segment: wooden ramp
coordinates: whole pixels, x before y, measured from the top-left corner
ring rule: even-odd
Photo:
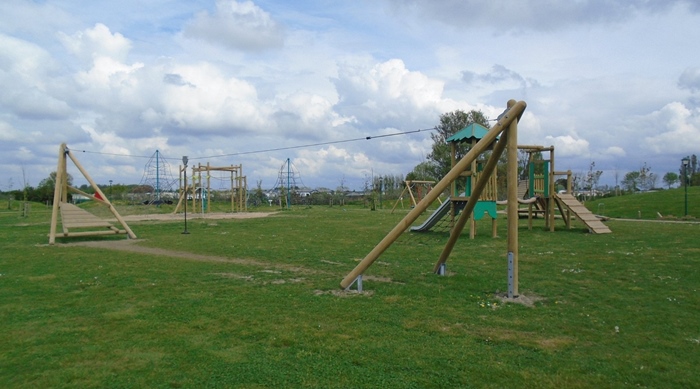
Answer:
[[[556,198],[562,203],[581,221],[587,226],[592,233],[601,234],[613,232],[605,225],[601,222],[599,218],[592,213],[571,194],[557,194]]]
[[[127,230],[121,230],[115,227],[110,223],[72,204],[63,202],[59,204],[63,232],[62,236],[66,237],[98,235],[123,234],[127,234]],[[96,228],[104,228],[103,230],[93,231],[85,231],[85,229],[93,229]],[[77,229],[83,231],[71,231]]]
[[[529,190],[529,180],[525,179],[527,180],[520,180],[518,184],[517,198],[521,199],[525,199],[525,196],[528,194]]]

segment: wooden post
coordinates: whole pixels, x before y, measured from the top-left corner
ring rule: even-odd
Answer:
[[[518,207],[517,191],[518,183],[517,148],[517,131],[518,121],[514,120],[509,123],[508,129],[505,133],[507,140],[507,198],[508,202],[507,213],[507,254],[509,274],[508,277],[508,298],[513,298],[519,296],[518,285]]]
[[[183,200],[183,197],[186,197],[186,186],[183,186],[183,169],[182,165],[179,165],[179,198],[176,206],[173,212],[174,215],[178,212]],[[182,189],[185,188],[185,190]]]
[[[549,204],[548,202],[549,210],[549,224],[550,232],[555,232],[555,219],[554,210],[556,194],[554,190],[554,174],[555,170],[554,157],[554,146],[550,146],[550,176],[548,186],[549,184]]]
[[[210,162],[207,162],[206,169],[207,188],[206,197],[206,203],[204,202],[204,198],[203,196],[202,205],[204,209],[204,204],[206,204],[206,213],[210,213],[211,203],[211,199],[210,192],[211,194],[210,185],[211,173],[210,166]]]
[[[505,112],[498,121],[477,145],[473,148],[435,185],[434,190],[431,191],[393,228],[341,282],[340,286],[344,289],[350,286],[355,280],[360,275],[415,221],[439,195],[442,192],[446,189],[459,177],[466,167],[493,143],[501,132],[505,130],[513,121],[518,120],[526,108],[526,104],[523,100],[516,103]]]
[[[59,148],[57,168],[56,172],[54,193],[52,215],[49,238],[49,244],[51,245],[55,244],[56,230],[57,228],[58,214],[60,203],[63,197],[63,192],[65,191],[63,182],[66,172],[66,153],[67,147],[65,143],[62,143]]]
[[[472,162],[470,166],[470,170],[471,174],[469,178],[470,182],[470,186],[471,193],[468,194],[469,202],[467,203],[472,203],[476,204],[479,200],[479,196],[473,196],[474,188],[476,186],[477,166],[477,158]],[[474,240],[476,233],[476,221],[472,211],[469,222],[470,227],[469,230],[469,238]],[[472,139],[472,149],[476,143],[476,139]]]
[[[247,212],[247,204],[246,200],[247,196],[247,176],[241,176],[241,180],[242,184],[241,187],[242,195],[241,195],[243,202],[243,210]]]

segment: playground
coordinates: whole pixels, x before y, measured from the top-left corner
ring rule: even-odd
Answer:
[[[60,146],[53,206],[35,205],[30,215],[0,213],[0,239],[5,245],[0,265],[3,365],[0,380],[2,387],[154,387],[486,387],[536,386],[541,387],[691,387],[697,384],[694,369],[700,361],[697,307],[700,303],[696,223],[644,223],[586,218],[593,212],[568,194],[553,191],[554,176],[571,174],[554,170],[553,147],[517,145],[517,123],[526,105],[512,101],[491,130],[470,129],[453,140],[472,142],[472,148],[441,181],[407,181],[404,195],[410,198],[411,208],[346,206],[262,207],[253,212],[215,213],[205,206],[212,172],[222,172],[230,184],[230,207],[242,207],[243,176],[236,165],[214,167],[207,164],[180,167],[180,202],[170,207],[114,205],[65,146]],[[497,211],[495,164],[502,154],[508,158],[505,210]],[[551,154],[538,162],[530,161],[526,184],[516,175],[517,148]],[[93,195],[69,186],[64,177],[70,160],[96,191]],[[93,204],[80,207],[66,202],[69,191],[90,197]],[[202,212],[190,215],[189,228],[183,211],[188,204]],[[435,229],[438,217],[448,225],[446,232]],[[466,180],[463,191],[457,190],[457,180]],[[445,190],[452,195],[437,202]],[[487,149],[491,156],[479,160]],[[139,213],[146,208],[160,212]]]

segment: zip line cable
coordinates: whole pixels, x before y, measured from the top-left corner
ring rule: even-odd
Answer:
[[[371,136],[343,140],[324,142],[302,145],[284,147],[250,151],[246,151],[234,153],[198,157],[190,157],[189,160],[207,159],[211,159],[232,156],[246,155],[280,151],[315,147],[320,146],[345,143],[389,137],[405,135],[427,131],[433,131],[437,130],[437,126],[432,128],[422,129],[395,133]],[[150,158],[153,156],[144,156],[109,153],[84,150],[71,150],[78,152],[103,155],[137,158]],[[164,158],[161,159],[180,160],[179,158]]]

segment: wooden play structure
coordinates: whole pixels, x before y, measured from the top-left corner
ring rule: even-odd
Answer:
[[[545,228],[551,231],[555,231],[555,220],[559,218],[563,220],[567,228],[571,228],[572,220],[578,219],[588,228],[589,232],[598,234],[611,233],[610,229],[573,196],[571,188],[572,171],[554,171],[554,147],[519,145],[518,149],[526,152],[528,156],[523,178],[518,181],[516,207],[520,216],[528,217],[528,228],[532,229],[533,218],[542,216],[545,220]],[[443,204],[420,225],[411,227],[411,231],[420,232],[427,231],[436,226],[447,224],[449,230],[453,228],[455,219],[471,196],[471,189],[479,177],[483,168],[483,163],[474,161],[470,167],[460,175],[466,178],[466,191],[461,195],[457,195],[456,183],[452,184],[450,203]],[[496,238],[496,205],[506,205],[510,204],[507,200],[497,201],[496,176],[495,171],[489,179],[484,190],[475,205],[474,215],[470,219],[470,238],[475,238],[476,228],[475,220],[480,220],[486,213],[492,217],[492,236]],[[485,127],[477,131],[470,129],[471,125],[454,135],[447,141],[464,140],[474,143],[483,136]],[[566,189],[557,193],[555,189],[555,183],[558,176],[566,176]]]
[[[477,198],[472,214],[469,218],[470,239],[474,239],[476,232],[476,221],[481,220],[487,213],[492,219],[492,236],[496,238],[497,222],[497,173],[495,169],[488,176],[484,176],[484,161],[475,159],[466,170],[462,172],[460,176],[466,178],[465,190],[462,197],[458,192],[456,179],[451,185],[451,191],[449,221],[450,228],[454,228],[456,217],[470,198]],[[488,133],[489,129],[477,123],[472,123],[446,140],[451,145],[451,166],[453,170],[457,162],[456,157],[457,144],[468,143],[473,147]],[[483,191],[479,196],[474,196],[473,189],[478,181],[483,175],[486,181]],[[493,149],[493,143],[486,148]]]
[[[434,213],[420,225],[411,227],[411,231],[424,232],[429,230],[440,223],[446,223],[448,229],[452,230],[460,213],[471,198],[477,199],[474,205],[473,213],[469,217],[469,234],[472,240],[476,235],[476,221],[480,220],[486,215],[490,216],[492,221],[492,236],[496,238],[497,230],[497,175],[496,170],[484,176],[485,160],[474,159],[460,175],[458,179],[453,181],[450,186],[450,196],[449,201],[442,203]],[[467,142],[472,148],[489,132],[488,128],[476,123],[472,123],[448,138],[446,142],[450,144],[451,152],[451,168],[454,169],[457,164],[457,146]],[[474,196],[473,189],[482,176],[486,178],[485,185],[480,195]],[[461,194],[457,184],[460,179],[464,179],[464,188]],[[494,142],[486,147],[488,151],[493,148]]]
[[[414,180],[405,180],[404,182],[405,186],[402,192],[392,208],[391,213],[393,213],[399,203],[401,203],[403,209],[403,198],[406,193],[410,196],[411,207],[415,207],[417,203],[416,198],[419,201],[430,191],[435,183],[434,181]],[[438,196],[438,200],[442,205],[442,202]],[[414,188],[416,193],[414,194]]]
[[[206,213],[210,212],[209,202],[211,201],[211,181],[213,172],[221,172],[228,173],[230,184],[228,191],[230,196],[231,212],[240,212],[247,211],[247,177],[243,175],[242,169],[242,165],[235,165],[215,167],[208,163],[205,165],[201,164],[191,166],[191,175],[186,175],[187,166],[180,166],[179,169],[180,194],[178,203],[173,213],[177,213],[183,203],[184,199],[191,200],[191,212],[197,212]]]
[[[341,288],[347,289],[355,283],[360,291],[362,287],[362,275],[387,248],[396,241],[442,192],[451,187],[455,181],[465,176],[466,171],[476,172],[475,165],[480,155],[493,146],[493,151],[478,174],[466,175],[474,178],[469,197],[480,199],[485,193],[486,188],[492,180],[499,159],[505,150],[507,157],[507,199],[510,204],[517,204],[518,172],[517,126],[527,104],[523,101],[509,100],[505,111],[500,115],[495,125],[484,133],[480,140],[474,142],[467,154],[458,161],[454,161],[452,168],[434,187],[367,255],[340,283]],[[518,297],[518,207],[508,207],[507,212],[508,227],[507,232],[508,290],[508,298]],[[451,253],[465,226],[470,219],[476,207],[477,201],[466,201],[461,212],[455,216],[454,224],[447,242],[433,270],[439,274],[444,274],[445,264]]]
[[[527,152],[528,156],[527,168],[528,178],[519,182],[519,192],[522,191],[520,199],[526,198],[535,199],[534,204],[537,209],[533,211],[531,201],[529,207],[529,217],[531,218],[533,213],[544,215],[546,227],[551,231],[555,231],[555,218],[557,210],[569,230],[574,218],[580,221],[588,228],[591,233],[600,234],[611,233],[610,229],[605,224],[574,197],[571,185],[572,171],[555,171],[554,166],[554,147],[520,145],[518,148]],[[566,189],[558,193],[555,189],[555,183],[558,176],[566,176]],[[534,158],[535,154],[543,157],[540,159]]]
[[[121,234],[126,234],[128,238],[135,239],[136,236],[116,210],[107,197],[95,183],[75,157],[64,142],[59,148],[58,161],[56,173],[52,216],[49,237],[49,244],[54,245],[56,237],[78,237]],[[68,202],[68,192],[79,194],[107,207],[122,227],[122,229],[115,227],[110,223],[98,217],[79,207]],[[67,161],[69,157],[90,185],[94,191],[94,195],[87,193],[68,185]],[[63,232],[57,234],[57,227],[59,219],[59,213]]]

